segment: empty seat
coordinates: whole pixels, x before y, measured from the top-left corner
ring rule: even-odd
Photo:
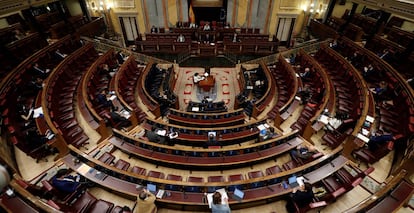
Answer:
[[[180,185],[166,184],[165,187],[166,190],[179,191],[183,188]],[[182,181],[182,176],[170,174],[168,174],[166,178],[167,180]]]
[[[266,168],[266,175],[271,175],[276,174],[282,172],[282,169],[278,166],[280,165],[276,165],[268,168]],[[270,180],[269,183],[277,183],[279,182],[279,178],[274,178]]]
[[[208,182],[224,182],[225,180],[226,179],[222,176],[209,176],[208,178]],[[213,192],[218,189],[222,188],[222,186],[214,186],[212,187],[208,187],[208,192]]]
[[[185,186],[184,189],[185,191],[190,192],[201,192],[201,190],[200,186]],[[202,177],[194,177],[190,176],[189,178],[188,176],[187,182],[191,182],[202,183],[204,182],[204,178]]]
[[[130,166],[130,163],[125,161],[121,159],[119,159],[115,164],[114,166],[119,169],[127,171]]]
[[[88,213],[107,213],[111,212],[111,211],[114,206],[114,204],[110,202],[99,199],[98,201],[97,201],[89,208]]]
[[[229,175],[228,177],[228,181],[231,182],[239,181],[244,180],[244,176],[241,174],[235,174],[233,175]],[[242,189],[242,186],[240,185],[232,185],[228,186],[228,188],[229,191],[234,191],[235,188]]]
[[[152,171],[152,170],[148,172],[147,176],[157,178],[163,179],[165,177],[164,173],[156,171]]]
[[[115,156],[114,156],[110,153],[106,152],[97,159],[105,164],[109,164],[108,165],[112,163],[113,163],[113,162],[115,158]]]
[[[249,179],[257,178],[259,177],[263,177],[264,175],[262,171],[260,170],[258,171],[256,171],[248,172],[248,175]],[[264,186],[264,182],[258,181],[260,182],[255,182],[251,183],[251,187],[253,188],[262,187]]]

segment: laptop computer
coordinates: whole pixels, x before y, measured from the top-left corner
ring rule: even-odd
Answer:
[[[289,177],[288,181],[291,188],[293,188],[299,186],[299,182],[298,184],[296,176],[291,176],[293,177]]]
[[[244,195],[244,192],[236,188],[234,189],[236,190],[234,190],[232,198],[235,200],[239,201],[239,202],[243,199]]]
[[[156,186],[155,184],[149,184],[151,183],[147,184],[147,190],[154,194],[156,194],[157,191]]]

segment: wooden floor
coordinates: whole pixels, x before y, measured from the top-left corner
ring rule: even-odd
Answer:
[[[19,170],[23,178],[27,180],[31,180],[47,169],[54,166],[53,156],[48,156],[48,162],[44,161],[37,163],[31,158],[16,148],[15,154]],[[357,186],[351,191],[340,197],[335,203],[328,206],[320,212],[341,212],[351,207],[367,197],[371,195],[369,191],[361,186]],[[372,165],[376,169],[370,174],[370,178],[380,183],[383,182],[388,175],[393,157],[393,151],[391,153],[378,162]],[[266,213],[279,213],[286,212],[284,200],[271,203],[242,210],[233,210],[234,213],[251,213],[255,212]],[[101,188],[95,187],[90,189],[91,193],[104,200],[108,200],[116,205],[133,207],[134,201],[115,195]],[[241,171],[246,172],[249,170],[255,170],[267,168],[275,162],[270,161],[257,164],[252,167],[247,167],[231,170],[202,172],[198,171],[191,174],[205,177],[216,174],[224,175]],[[85,130],[90,138],[90,145],[88,145],[89,150],[83,150],[86,152],[91,151],[95,146],[100,136],[82,120],[81,116],[79,116],[81,125]],[[283,132],[290,132],[290,126],[296,119],[299,115],[300,109],[298,109],[292,116],[281,125]],[[157,170],[181,175],[184,177],[190,174],[189,171],[162,167],[157,167]],[[322,146],[319,141],[324,132],[322,131],[312,137],[312,141],[314,142],[317,149],[323,152],[329,148]],[[131,165],[138,164],[148,168],[156,167],[154,165],[132,158]],[[175,213],[182,212],[173,210],[160,208],[158,213]],[[127,159],[126,155],[120,151],[115,151],[113,154],[117,157]],[[397,212],[414,212],[411,208],[402,208]],[[278,160],[278,164],[290,158],[288,156],[282,157]],[[366,165],[361,165],[361,169],[366,168]]]

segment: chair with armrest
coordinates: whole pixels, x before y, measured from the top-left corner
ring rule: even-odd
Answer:
[[[282,172],[282,167],[281,169],[279,165],[277,165],[273,166],[268,168],[267,167],[265,172],[266,174],[267,175],[271,175],[276,174]],[[276,178],[269,180],[269,184],[272,184],[280,182],[279,178]]]
[[[222,176],[208,176],[208,182],[224,182],[225,180],[226,179]],[[216,190],[224,187],[219,186],[211,186],[213,187],[208,187],[207,190],[209,193],[216,191]]]
[[[122,170],[127,171],[130,166],[130,163],[124,160],[120,159],[115,163],[114,167]]]
[[[156,171],[152,171],[152,170],[148,172],[147,176],[157,178],[164,179],[165,175],[164,173]]]
[[[229,175],[228,177],[228,181],[231,182],[244,180],[244,176],[241,174],[236,174],[232,175]],[[241,190],[242,188],[242,186],[240,185],[232,185],[228,186],[228,188],[229,191],[234,191],[235,189],[236,188]]]
[[[106,152],[98,158],[98,160],[104,163],[109,165],[112,164],[115,159],[115,155],[114,157],[111,153]]]
[[[100,199],[98,200],[92,204],[88,210],[88,213],[107,213],[111,212],[111,211],[114,206],[114,204],[110,202]]]
[[[264,176],[263,172],[260,170],[256,171],[254,171],[248,172],[248,175],[249,179],[255,178],[262,177]],[[266,184],[264,182],[258,181],[260,182],[255,182],[251,183],[251,187],[254,188],[262,187]]]
[[[347,191],[344,186],[344,183],[340,182],[340,180],[333,176],[330,176],[322,180],[322,185],[323,183],[324,188],[326,188],[328,192],[329,192],[327,196],[327,200],[330,200],[335,201],[337,197],[338,197],[343,194]]]
[[[202,188],[198,186],[185,186],[184,189],[184,191],[189,192],[202,192]],[[188,176],[187,182],[203,183],[204,182],[204,178],[202,177],[196,177],[190,176],[189,178]]]
[[[56,209],[63,212],[79,213],[83,213],[88,212],[88,210],[96,201],[97,200],[93,195],[86,191],[72,203],[70,204],[65,204],[51,200],[47,200],[47,204]]]
[[[181,189],[182,188],[178,185],[166,184],[165,187],[166,190],[176,191],[180,191]],[[168,180],[182,181],[182,176],[170,174],[168,174],[166,178]]]

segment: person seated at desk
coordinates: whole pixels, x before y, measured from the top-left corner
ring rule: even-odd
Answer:
[[[211,207],[212,213],[231,213],[231,210],[229,206],[228,201],[225,197],[224,202],[222,202],[222,197],[221,193],[216,191],[213,195],[212,199],[212,203]]]
[[[104,76],[105,76],[105,78],[109,80],[115,75],[115,71],[111,69],[110,69],[108,64],[102,64],[100,68],[99,73]]]
[[[234,33],[233,36],[232,42],[236,43],[234,42],[240,42],[240,40],[238,38],[237,33]]]
[[[294,188],[287,201],[286,206],[286,210],[290,213],[295,213],[296,211],[295,204],[300,208],[304,207],[310,204],[313,200],[314,196],[311,184],[306,182],[304,184]]]
[[[16,29],[17,30],[14,30],[15,37],[17,40],[24,39],[22,38],[26,37],[26,35],[18,29]]]
[[[205,79],[205,77],[200,75],[198,74],[200,73],[195,73],[193,77],[193,81],[196,85],[197,84],[201,81]]]
[[[31,90],[31,94],[37,95],[38,92],[41,91],[44,85],[43,83],[43,79],[39,77],[34,77],[36,78],[32,78],[32,80],[30,82],[29,87]]]
[[[274,127],[268,127],[270,128],[263,129],[260,131],[259,136],[259,140],[260,142],[262,141],[266,141],[264,140],[270,139],[276,136]]]
[[[210,31],[211,29],[211,28],[208,22],[203,26],[203,30],[206,31]]]
[[[183,34],[179,34],[178,39],[177,37],[177,42],[182,42],[180,43],[185,42],[185,36],[184,38]]]
[[[17,110],[19,114],[19,116],[22,120],[24,122],[24,126],[25,128],[29,128],[34,125],[33,121],[34,109],[33,107],[28,108],[24,102],[23,104],[23,101],[21,97],[19,96],[17,100]]]
[[[291,154],[292,158],[296,157],[298,158],[305,159],[303,160],[309,159],[312,155],[316,153],[316,149],[312,146],[301,145],[297,146],[296,150],[292,150],[290,154]]]
[[[25,138],[28,145],[33,149],[35,149],[44,145],[48,141],[47,136],[49,136],[51,134],[50,130],[48,130],[46,135],[42,135],[38,132],[36,127],[32,127],[25,131]]]
[[[150,142],[160,143],[161,144],[165,144],[166,142],[166,137],[161,135],[160,134],[161,131],[166,131],[160,128],[157,128],[153,126],[151,129],[151,131],[147,131],[146,136]]]
[[[388,86],[387,82],[383,81],[381,81],[378,87],[372,88],[369,90],[373,93],[374,99],[377,102],[385,101],[390,100],[392,100],[392,94],[393,94],[388,87]]]
[[[204,148],[207,148],[213,146],[221,146],[221,144],[217,139],[215,134],[213,133],[209,133],[208,135],[208,139],[206,144],[205,144]]]
[[[113,103],[111,99],[112,97],[111,93],[110,95],[107,89],[102,89],[99,94],[98,94],[96,98],[98,106],[99,105],[100,105],[105,108],[109,108],[114,111],[118,110],[117,109]]]
[[[153,25],[151,28],[150,32],[153,33],[158,33],[158,29]]]
[[[304,71],[305,72],[300,73],[300,77],[301,77],[303,81],[309,81],[311,77],[311,75],[310,68],[306,67]]]
[[[109,113],[111,120],[112,118],[113,124],[111,122],[112,127],[117,126],[118,129],[126,128],[131,126],[132,125],[131,121],[126,118],[119,113],[119,112],[112,110],[111,109],[110,115]]]
[[[392,133],[387,133],[383,131],[380,130],[371,136],[367,144],[369,149],[372,151],[374,151],[378,149],[379,147],[383,145],[389,141],[394,141],[395,139],[395,138]]]
[[[124,62],[124,61],[129,57],[125,55],[122,51],[118,51],[116,55],[117,60],[119,65],[123,64]]]
[[[155,204],[156,196],[149,191],[147,189],[143,189],[139,194],[138,198],[137,199],[137,205],[134,211],[134,213],[153,213],[157,212],[157,208]]]
[[[81,185],[80,180],[81,179],[79,175],[74,176],[72,175],[68,175],[69,171],[68,169],[60,169],[54,177],[52,178],[51,183],[56,189],[62,192],[70,194],[71,193],[75,192],[80,185]]]
[[[189,28],[197,28],[197,24],[196,26],[195,22],[191,22],[189,25]]]
[[[312,92],[309,85],[305,85],[305,87],[301,90],[298,92],[298,96],[300,97],[300,104],[305,105],[303,104],[307,104],[309,100],[310,100],[312,96]]]

